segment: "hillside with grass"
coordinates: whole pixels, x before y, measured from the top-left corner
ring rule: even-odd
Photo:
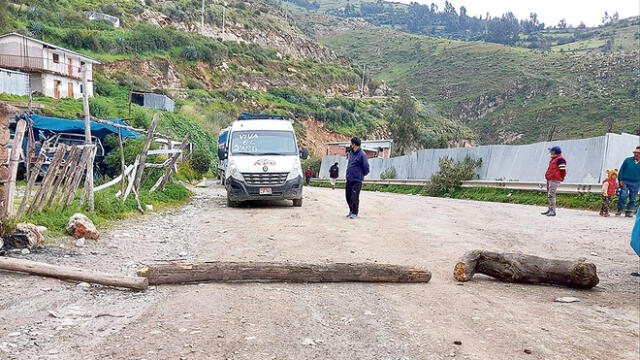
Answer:
[[[367,138],[389,137],[385,116],[393,103],[393,97],[361,98],[362,73],[360,69],[303,33],[292,20],[292,15],[277,3],[269,1],[259,2],[229,1],[225,10],[225,27],[221,22],[221,6],[213,4],[205,8],[203,24],[200,0],[150,1],[119,0],[107,3],[93,0],[33,1],[14,1],[0,5],[0,27],[6,31],[15,31],[89,55],[104,63],[95,68],[95,97],[90,100],[91,114],[104,118],[128,118],[132,126],[147,127],[155,110],[128,104],[128,93],[132,90],[164,92],[176,100],[176,112],[163,114],[159,127],[161,132],[178,139],[192,131],[194,143],[215,157],[216,135],[242,112],[267,112],[293,118],[301,144],[311,143],[315,155],[321,155],[323,150],[320,141],[339,140],[352,136]],[[463,125],[421,105],[421,131],[433,146],[447,146],[463,140],[475,139],[475,134]],[[44,105],[44,114],[77,119],[82,112],[81,101],[76,99],[54,99],[36,96],[35,101]],[[115,28],[105,21],[89,21],[82,12],[88,10],[97,10],[120,18],[122,27]],[[393,91],[381,82],[367,78],[365,92],[392,95]],[[0,100],[24,101],[28,99],[0,94]]]
[[[374,26],[358,19],[344,19],[316,13],[300,12],[300,26],[328,47],[350,58],[357,64],[365,66],[374,79],[384,80],[393,86],[406,86],[426,103],[432,104],[438,111],[467,125],[478,134],[482,143],[527,143],[550,139],[566,139],[601,135],[608,131],[635,133],[640,131],[638,100],[640,100],[638,48],[606,53],[592,52],[543,51],[483,42],[460,41],[408,34],[383,27]]]

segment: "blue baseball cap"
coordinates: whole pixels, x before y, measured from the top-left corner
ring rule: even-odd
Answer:
[[[562,152],[561,148],[559,146],[555,146],[548,149],[551,153],[551,151],[557,154],[561,154]]]

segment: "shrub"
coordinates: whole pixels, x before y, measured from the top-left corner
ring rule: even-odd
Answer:
[[[482,159],[473,159],[468,156],[462,161],[455,161],[450,157],[441,158],[439,162],[439,171],[432,175],[430,183],[426,189],[427,193],[434,196],[440,196],[446,194],[450,194],[460,187],[463,181],[470,180],[476,177],[475,170],[480,167],[482,163]]]
[[[302,170],[305,171],[306,169],[310,169],[315,176],[319,175],[322,162],[322,158],[316,157],[314,158],[310,158],[302,162]]]
[[[210,170],[211,162],[212,162],[210,157],[206,150],[202,149],[195,149],[192,154],[189,163],[192,169],[197,172],[201,175],[206,173]]]
[[[390,167],[382,172],[380,176],[380,178],[384,180],[389,179],[395,179],[397,175],[396,170],[394,167]]]
[[[199,172],[193,169],[192,165],[190,161],[183,161],[180,165],[178,169],[177,178],[186,182],[192,184],[197,181],[199,181],[202,177],[202,173]]]

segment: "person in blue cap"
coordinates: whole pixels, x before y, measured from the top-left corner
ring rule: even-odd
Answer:
[[[559,184],[566,178],[566,168],[567,164],[566,161],[562,155],[561,147],[555,146],[549,149],[549,151],[551,157],[548,168],[545,175],[547,182],[547,187],[548,201],[549,205],[547,211],[543,212],[542,215],[551,216],[556,216],[556,195]]]

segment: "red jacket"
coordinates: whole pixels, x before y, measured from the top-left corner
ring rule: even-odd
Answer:
[[[566,174],[566,160],[561,156],[563,155],[558,155],[550,160],[548,169],[545,176],[546,180],[560,181],[564,181]]]
[[[311,177],[312,175],[312,173],[310,169],[307,169],[305,172],[305,176],[307,177]]]
[[[610,178],[606,178],[603,182],[603,186],[602,191],[603,189],[603,195],[604,195],[606,190],[606,196],[614,196],[616,192],[617,186],[617,181]]]

